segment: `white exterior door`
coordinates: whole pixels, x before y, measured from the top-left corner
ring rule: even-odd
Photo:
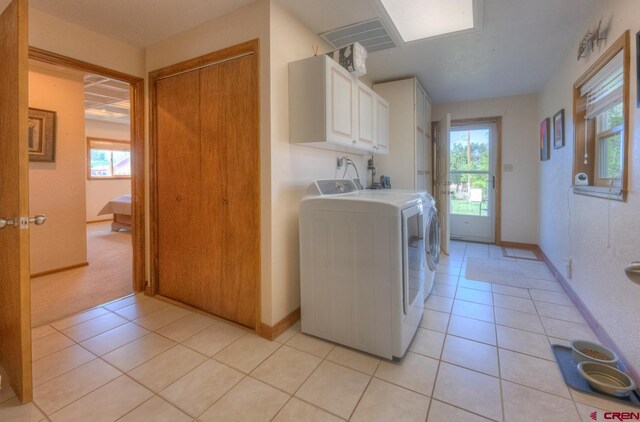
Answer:
[[[452,126],[450,132],[450,148],[449,146],[451,191],[450,200],[451,207],[450,216],[450,233],[452,238],[456,239],[490,243],[494,243],[495,239],[495,154],[497,129],[495,123],[481,123],[479,124],[459,125]]]

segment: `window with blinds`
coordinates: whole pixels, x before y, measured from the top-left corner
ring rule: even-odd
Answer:
[[[106,179],[131,178],[131,151],[130,142],[106,139],[94,138],[87,138],[87,173],[88,179]]]
[[[629,48],[630,36],[628,31],[614,43],[574,85],[574,178],[579,173],[586,173],[589,182],[587,186],[574,186],[574,192],[584,194],[612,199],[625,200],[627,185],[627,170],[629,110]]]

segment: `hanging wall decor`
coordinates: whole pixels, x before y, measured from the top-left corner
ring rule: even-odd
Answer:
[[[34,162],[47,162],[51,163],[55,162],[56,112],[32,108],[29,108],[28,129],[28,141],[29,161]]]
[[[540,161],[546,161],[550,159],[550,151],[549,147],[550,139],[550,118],[545,118],[540,124],[540,139],[539,143],[540,153]]]
[[[553,120],[553,126],[554,142],[553,146],[555,150],[565,146],[565,135],[564,112],[564,108],[554,115]]]
[[[600,41],[606,40],[606,35],[607,31],[602,28],[602,18],[594,31],[588,30],[585,35],[579,43],[577,60],[587,56],[589,53],[594,51],[594,45],[600,46]]]

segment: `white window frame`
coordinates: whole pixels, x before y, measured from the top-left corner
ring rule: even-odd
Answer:
[[[111,176],[93,176],[91,172],[91,151],[95,149],[96,150],[123,151],[129,152],[131,158],[131,145],[130,141],[126,141],[91,137],[87,137],[87,180],[102,180],[125,179],[131,179],[131,174],[127,175],[113,175],[113,163],[111,160]]]

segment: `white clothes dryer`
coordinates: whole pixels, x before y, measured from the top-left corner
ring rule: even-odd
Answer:
[[[408,191],[376,190],[359,191],[350,179],[316,180],[300,203],[301,307],[303,332],[389,359],[399,359],[403,357],[416,332],[423,314],[423,303],[432,286],[439,255],[439,230],[433,200],[428,194]]]

